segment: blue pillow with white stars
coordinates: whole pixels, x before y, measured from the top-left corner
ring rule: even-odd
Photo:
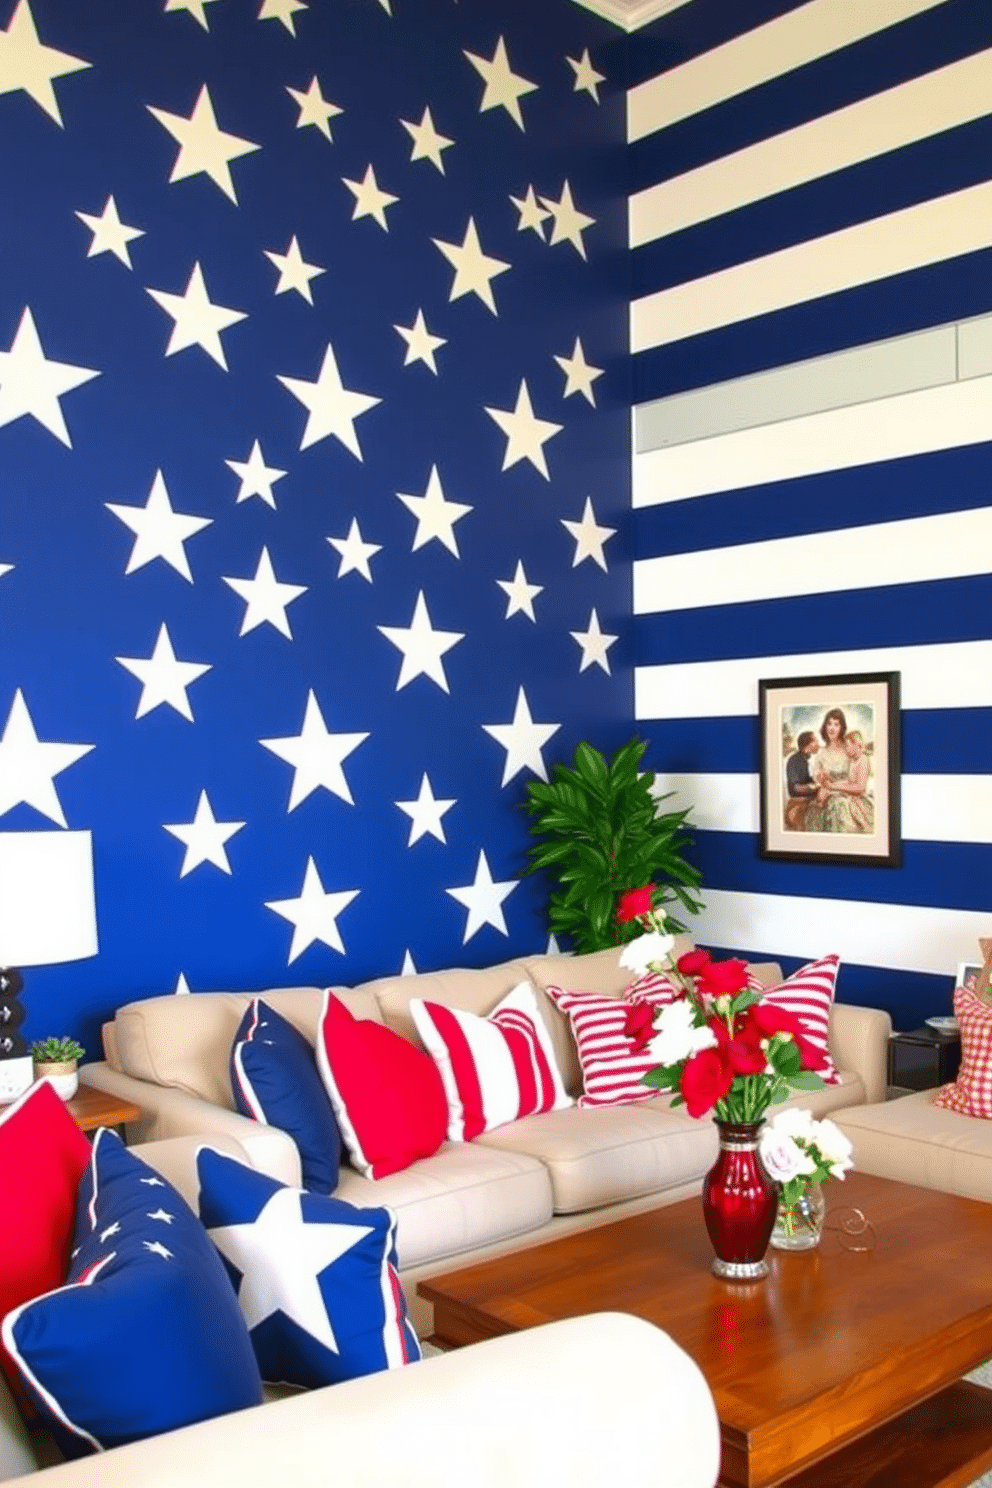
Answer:
[[[262,1402],[260,1373],[241,1312],[222,1263],[195,1215],[176,1190],[130,1151],[113,1131],[101,1128],[94,1141],[91,1160],[79,1186],[74,1244],[67,1284],[13,1310],[3,1320],[3,1339],[23,1374],[27,1389],[66,1457],[76,1458]]]
[[[200,1218],[227,1267],[239,1301],[264,1380],[313,1388],[400,1366],[421,1357],[418,1341],[407,1317],[406,1304],[397,1273],[394,1214],[387,1207],[359,1208],[339,1199],[287,1186],[205,1146],[197,1153]]]
[[[244,1014],[233,1043],[230,1062],[231,1083],[235,1104],[242,1114],[284,1131],[293,1138],[300,1153],[303,1187],[329,1195],[338,1185],[342,1146],[340,1131],[317,1067],[313,1048],[296,1028],[260,998],[254,998]]]

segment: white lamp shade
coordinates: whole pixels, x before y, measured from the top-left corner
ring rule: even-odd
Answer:
[[[0,832],[0,967],[19,967],[62,963],[95,955],[98,950],[91,835],[88,831]]]

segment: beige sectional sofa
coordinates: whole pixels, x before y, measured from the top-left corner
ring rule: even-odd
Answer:
[[[377,1182],[343,1166],[337,1195],[358,1205],[388,1204],[397,1214],[400,1269],[414,1325],[422,1337],[431,1331],[430,1310],[416,1294],[416,1281],[449,1265],[468,1263],[693,1194],[716,1156],[716,1135],[712,1120],[693,1120],[661,1095],[643,1103],[591,1110],[573,1107],[519,1120],[466,1144],[446,1142],[436,1154]],[[147,999],[121,1007],[104,1031],[106,1062],[82,1066],[82,1080],[133,1099],[146,1113],[130,1134],[135,1141],[186,1135],[225,1135],[243,1145],[255,1166],[292,1185],[300,1182],[299,1153],[286,1134],[251,1121],[235,1112],[228,1071],[232,1040],[251,994],[214,992]],[[335,989],[357,1017],[379,1020],[416,1042],[408,1002],[418,996],[485,1015],[523,979],[533,983],[567,1089],[573,1096],[581,1093],[581,1073],[569,1025],[543,991],[550,984],[620,996],[631,979],[612,950],[585,956],[544,956],[516,959],[486,970],[462,970],[377,980],[352,989]],[[837,1004],[831,1015],[830,1046],[843,1083],[794,1098],[820,1115],[885,1099],[889,1017],[880,1011]],[[321,998],[317,988],[264,990],[261,995],[314,1043]],[[779,968],[770,963],[754,969],[767,985],[782,980]]]
[[[880,1103],[872,1103],[838,1113],[837,1121],[853,1144],[855,1167],[868,1173],[992,1203],[992,1122],[939,1107],[934,1103],[940,1089],[933,1088]]]

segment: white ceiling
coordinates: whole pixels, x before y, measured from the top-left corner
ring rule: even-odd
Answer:
[[[578,5],[618,24],[627,31],[633,31],[662,16],[690,2],[690,0],[573,0]]]

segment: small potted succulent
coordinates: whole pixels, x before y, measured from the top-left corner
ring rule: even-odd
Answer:
[[[69,1100],[75,1095],[78,1088],[78,1062],[86,1054],[83,1046],[71,1037],[58,1037],[52,1036],[34,1042],[31,1047],[35,1080],[49,1078],[57,1094],[65,1101]]]

